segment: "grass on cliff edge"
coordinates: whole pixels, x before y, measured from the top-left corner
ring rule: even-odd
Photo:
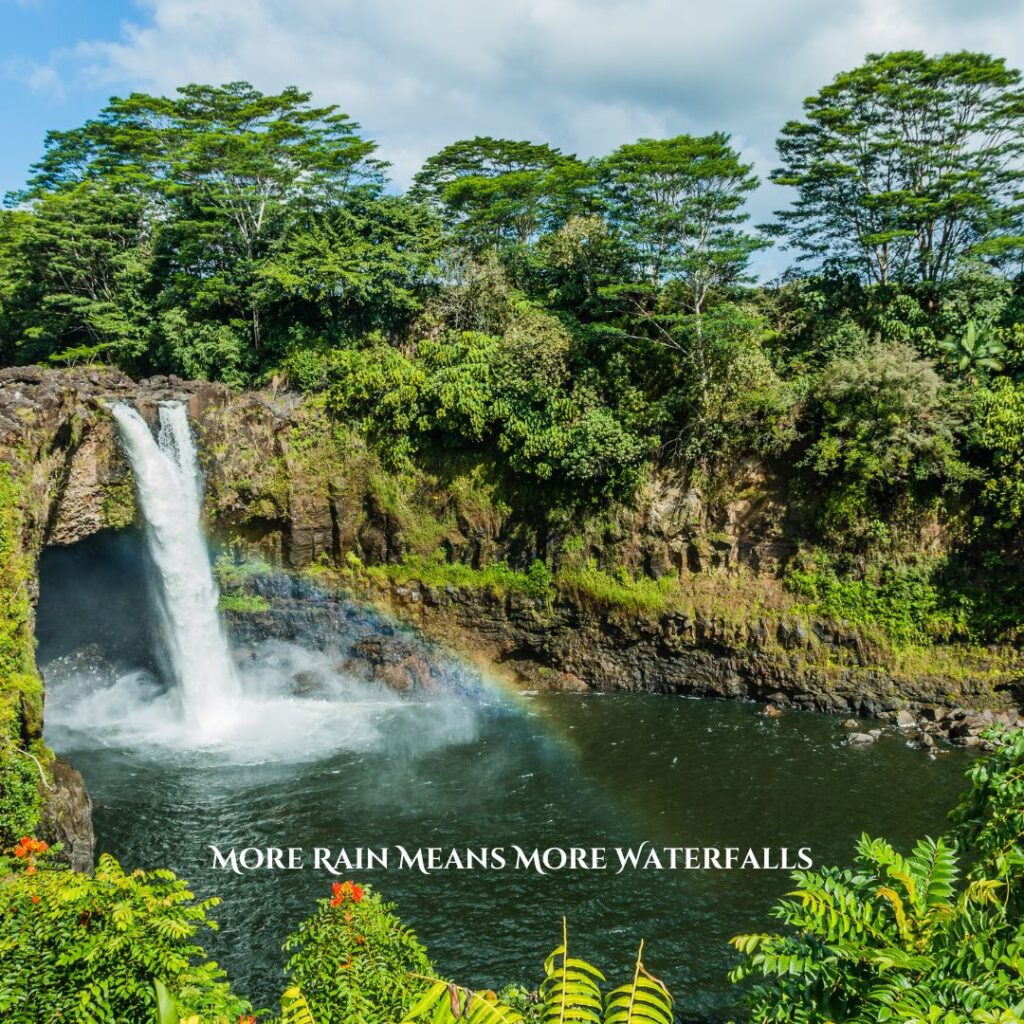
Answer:
[[[956,703],[958,684],[967,681],[993,686],[1020,674],[1020,657],[1015,650],[990,648],[966,643],[896,643],[879,624],[833,620],[816,612],[812,605],[786,589],[782,581],[743,574],[699,573],[653,579],[645,576],[635,577],[623,568],[611,572],[590,562],[564,565],[555,574],[540,560],[526,572],[512,569],[503,561],[480,568],[410,554],[400,563],[367,567],[352,553],[341,570],[323,563],[309,567],[308,574],[324,582],[377,591],[392,584],[466,590],[490,590],[499,595],[517,592],[538,599],[539,614],[560,598],[611,613],[653,621],[672,613],[714,623],[717,640],[741,652],[754,646],[753,633],[758,630],[757,649],[786,659],[789,671],[823,674],[882,672],[912,681],[927,678],[948,684],[948,699]],[[830,623],[856,643],[837,648],[816,636],[815,627]],[[785,648],[777,636],[780,624],[801,637],[791,646]]]

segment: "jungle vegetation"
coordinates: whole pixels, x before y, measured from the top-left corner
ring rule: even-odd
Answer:
[[[266,96],[247,83],[183,86],[175,95],[118,97],[78,129],[51,133],[29,179],[0,212],[0,364],[108,362],[136,375],[171,373],[247,386],[300,388],[345,426],[363,433],[392,467],[454,457],[484,462],[537,509],[603,510],[630,502],[651,467],[672,467],[710,494],[737,466],[755,459],[783,479],[801,555],[791,568],[791,586],[812,606],[852,621],[891,624],[895,641],[1013,641],[1024,615],[1017,593],[1024,498],[1024,90],[1019,72],[986,53],[876,53],[820,89],[780,131],[774,180],[791,198],[770,225],[753,225],[746,207],[758,177],[725,132],[633,141],[602,157],[582,159],[544,143],[487,137],[458,140],[426,160],[406,193],[394,188],[374,143],[351,117],[295,88]],[[749,269],[755,251],[780,245],[793,265],[775,281],[756,283]]]

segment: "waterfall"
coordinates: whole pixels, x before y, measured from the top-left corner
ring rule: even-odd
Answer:
[[[200,521],[201,485],[196,453],[184,403],[160,403],[158,436],[154,436],[145,420],[133,406],[118,403],[110,406],[134,473],[138,503],[145,522],[147,544],[158,572],[158,594],[165,643],[186,723],[202,736],[216,736],[232,726],[241,689],[218,612],[218,594]]]

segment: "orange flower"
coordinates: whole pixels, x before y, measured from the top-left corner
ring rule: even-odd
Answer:
[[[341,905],[346,899],[351,898],[353,902],[360,902],[364,895],[364,891],[362,887],[350,881],[340,883],[332,883],[332,897],[330,904],[332,907]]]
[[[26,874],[31,875],[35,874],[37,870],[36,866],[34,864],[30,864],[26,870]]]
[[[38,853],[46,852],[49,848],[48,844],[44,841],[38,840],[25,835],[13,849],[13,853],[15,857],[20,859]]]
[[[38,904],[40,900],[40,898],[37,894],[33,894],[31,897],[33,904]]]

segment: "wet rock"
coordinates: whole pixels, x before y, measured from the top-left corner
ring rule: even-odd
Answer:
[[[879,738],[871,733],[855,732],[847,736],[844,745],[856,747],[871,745]]]
[[[923,749],[932,749],[935,745],[935,740],[932,735],[924,731],[918,731],[913,737],[915,745]]]
[[[896,726],[902,730],[910,729],[916,727],[917,723],[917,719],[913,713],[905,708],[896,713],[895,722]]]
[[[75,870],[85,872],[93,870],[95,841],[92,820],[92,805],[81,774],[65,760],[58,758],[52,764],[53,789],[47,792],[40,828],[40,833],[52,844],[59,843],[63,846],[59,856]]]
[[[859,730],[861,727],[861,723],[856,719],[850,719],[844,720],[843,725],[844,729],[853,730]]]

